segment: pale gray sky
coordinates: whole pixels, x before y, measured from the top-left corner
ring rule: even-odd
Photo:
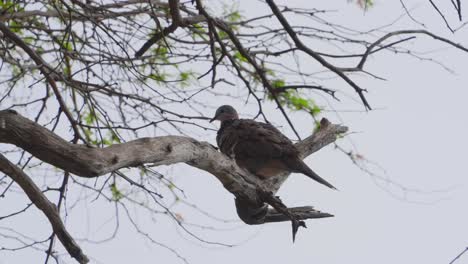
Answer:
[[[433,55],[456,72],[451,74],[435,63],[423,62],[409,56],[381,53],[372,57],[367,69],[389,81],[378,81],[369,77],[355,76],[360,84],[369,90],[368,99],[377,110],[369,112],[346,112],[325,114],[331,121],[346,124],[354,134],[341,142],[350,147],[350,138],[361,155],[379,164],[383,169],[371,164],[368,166],[378,175],[412,189],[405,192],[397,186],[377,180],[357,168],[348,158],[329,146],[308,158],[306,162],[322,176],[338,187],[339,191],[331,191],[301,175],[293,175],[278,193],[288,206],[313,205],[318,209],[335,214],[334,218],[307,221],[308,229],[300,230],[295,245],[291,243],[291,228],[289,222],[250,227],[238,221],[232,197],[213,176],[185,165],[179,165],[159,169],[166,174],[172,174],[178,186],[184,189],[190,201],[211,214],[224,219],[237,220],[231,223],[206,223],[226,230],[217,231],[193,229],[204,239],[229,244],[240,244],[234,247],[225,247],[204,244],[185,234],[172,222],[163,218],[152,221],[141,212],[135,213],[141,227],[162,243],[174,248],[191,263],[223,263],[227,264],[250,263],[319,263],[323,264],[362,263],[392,264],[397,263],[448,263],[464,248],[468,246],[468,209],[468,179],[466,170],[468,142],[467,100],[468,96],[468,54],[426,37],[421,36],[410,45],[420,51],[438,50]],[[115,240],[102,244],[80,242],[85,253],[92,258],[92,263],[182,263],[170,251],[152,244],[142,236],[137,234],[125,217],[121,217],[120,230]],[[332,18],[335,23],[361,29],[367,29],[387,24],[403,14],[399,1],[376,1],[375,6],[366,14],[354,5],[342,1],[323,1],[320,7],[338,10]],[[114,205],[100,201],[88,204],[81,204],[69,214],[67,225],[71,233],[78,237],[105,238],[112,229],[106,222],[113,214]],[[426,1],[405,1],[414,16],[429,26],[432,31],[468,46],[466,37],[468,29],[462,29],[454,36],[444,26],[443,22]],[[14,225],[32,236],[39,235],[46,237],[50,231],[43,215],[36,210],[30,211]],[[22,253],[0,252],[0,263],[42,263],[45,255],[40,252],[29,251]],[[291,114],[303,137],[313,128],[310,118],[302,114]],[[186,221],[199,223],[207,218],[180,205],[175,211],[180,211]],[[271,105],[268,110],[275,124],[283,125],[283,131],[292,137],[281,115]],[[241,0],[241,9],[247,13],[258,12],[259,2]],[[410,29],[419,27],[405,17],[390,29]],[[361,110],[360,105],[346,101],[336,107],[343,110]],[[312,1],[287,1],[290,6],[316,7]],[[348,90],[348,94],[354,94],[340,79],[329,83]],[[246,106],[241,112],[247,115],[254,113],[255,107]],[[214,143],[215,133],[210,133],[204,140]],[[26,198],[17,194],[17,203],[23,205]],[[468,263],[467,255],[455,262],[459,264]],[[0,209],[15,206],[0,201]],[[75,263],[67,256],[63,256],[64,263]]]

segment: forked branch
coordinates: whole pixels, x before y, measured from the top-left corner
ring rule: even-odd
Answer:
[[[290,174],[279,175],[268,181],[261,181],[255,176],[239,168],[234,161],[216,150],[209,142],[201,142],[189,137],[177,136],[167,136],[148,138],[143,138],[103,148],[94,148],[84,145],[72,144],[58,136],[49,130],[11,110],[0,111],[0,143],[7,143],[12,144],[27,151],[37,158],[52,165],[82,177],[98,177],[122,168],[135,167],[149,163],[155,166],[175,164],[183,162],[189,165],[208,172],[216,177],[222,183],[224,187],[236,197],[236,203],[239,215],[243,221],[249,224],[257,224],[291,220],[293,224],[293,234],[298,227],[303,225],[302,219],[329,217],[333,215],[315,211],[312,207],[288,208],[274,194]],[[323,118],[320,128],[311,136],[296,144],[303,158],[335,141],[338,135],[347,131],[346,127],[332,124]],[[61,223],[56,220],[58,213],[52,210],[51,203],[47,200],[44,204],[48,210],[42,210],[47,215],[57,234]],[[20,184],[23,189],[33,201],[44,198],[38,188],[31,197],[27,189]],[[12,178],[11,171],[1,170]],[[265,203],[270,205],[277,210],[268,209]]]

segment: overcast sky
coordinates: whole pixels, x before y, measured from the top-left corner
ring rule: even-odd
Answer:
[[[468,179],[467,175],[468,123],[466,116],[468,112],[468,54],[422,36],[410,45],[420,51],[435,51],[433,55],[456,73],[450,73],[435,63],[423,62],[409,56],[397,56],[387,52],[372,57],[367,69],[389,80],[380,81],[367,77],[357,77],[360,83],[369,90],[368,99],[376,110],[368,112],[353,111],[325,114],[332,122],[346,124],[354,134],[339,142],[348,147],[354,145],[359,154],[376,163],[367,165],[376,175],[370,176],[356,166],[346,156],[329,146],[305,160],[318,173],[337,187],[339,191],[329,190],[302,175],[292,175],[278,193],[288,206],[313,205],[318,209],[334,214],[334,218],[307,221],[308,229],[299,230],[295,245],[291,243],[291,228],[288,222],[253,227],[245,225],[237,219],[232,197],[213,176],[185,165],[160,168],[161,173],[173,175],[178,186],[184,189],[189,200],[208,213],[229,221],[225,223],[210,220],[207,224],[222,230],[194,229],[204,239],[237,246],[229,247],[202,243],[184,233],[173,223],[163,218],[152,221],[143,215],[137,217],[141,226],[160,242],[174,248],[191,263],[223,263],[227,264],[250,263],[378,263],[382,264],[407,263],[448,263],[468,245]],[[114,240],[101,244],[80,242],[85,253],[92,258],[91,263],[183,263],[171,251],[154,245],[136,232],[125,217],[121,217],[119,233]],[[331,16],[334,22],[356,28],[365,29],[387,24],[403,14],[399,1],[375,1],[375,6],[365,13],[354,4],[342,1],[322,1],[322,8],[337,9],[336,14]],[[102,201],[77,206],[69,216],[67,225],[71,233],[79,237],[103,238],[113,229],[105,224],[113,215],[113,205]],[[426,24],[433,31],[468,46],[467,29],[462,29],[453,36],[444,26],[443,22],[426,1],[405,1],[414,16]],[[27,213],[17,225],[31,234],[46,237],[50,230],[43,216],[35,210]],[[11,252],[0,252],[0,264],[23,263],[42,263],[45,255],[40,252],[28,251],[23,253]],[[300,113],[291,115],[299,131],[305,137],[313,126],[309,117]],[[189,222],[207,221],[205,216],[180,204],[176,209]],[[267,110],[275,124],[283,124],[285,133],[292,137],[281,115],[271,106]],[[257,11],[259,3],[252,1],[242,1],[241,8],[247,15]],[[399,21],[393,29],[409,29],[418,28],[417,24],[406,18]],[[358,104],[345,102],[339,105],[339,110],[362,110]],[[287,1],[292,6],[311,8],[314,1]],[[256,108],[247,106],[240,112],[245,115],[254,114]],[[199,139],[215,143],[215,133]],[[468,263],[468,254],[455,263]],[[349,88],[343,82],[336,80],[335,86]],[[14,206],[0,202],[0,209]],[[70,258],[63,256],[64,263],[74,263]],[[18,196],[18,204],[24,205],[24,197]],[[389,182],[381,181],[378,177],[388,178]]]

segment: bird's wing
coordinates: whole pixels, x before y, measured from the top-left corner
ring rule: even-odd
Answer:
[[[291,141],[278,130],[271,125],[246,119],[236,120],[223,128],[218,135],[218,143],[222,152],[234,158],[239,166],[245,168],[253,173],[263,171],[263,174],[276,174],[276,169],[285,169],[286,167],[283,161],[289,157],[297,157],[297,151]],[[269,171],[266,173],[265,170]]]
[[[309,168],[298,156],[298,151],[292,142],[277,129],[269,124],[257,122],[253,120],[243,119],[236,120],[223,127],[218,134],[218,144],[222,152],[234,158],[238,165],[263,178],[267,178],[276,175],[282,171],[300,172],[321,183],[331,188],[335,188],[332,185],[323,179]]]
[[[234,153],[236,157],[242,156],[243,158],[248,157],[255,158],[261,160],[280,159],[284,156],[288,156],[297,153],[297,151],[291,141],[272,125],[245,119],[246,120],[241,120],[233,125],[232,129],[238,141],[234,149]]]

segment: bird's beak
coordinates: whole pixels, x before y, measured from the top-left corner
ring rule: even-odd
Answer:
[[[212,120],[211,118],[209,122],[211,123],[216,120],[217,120],[218,116],[213,117]]]

